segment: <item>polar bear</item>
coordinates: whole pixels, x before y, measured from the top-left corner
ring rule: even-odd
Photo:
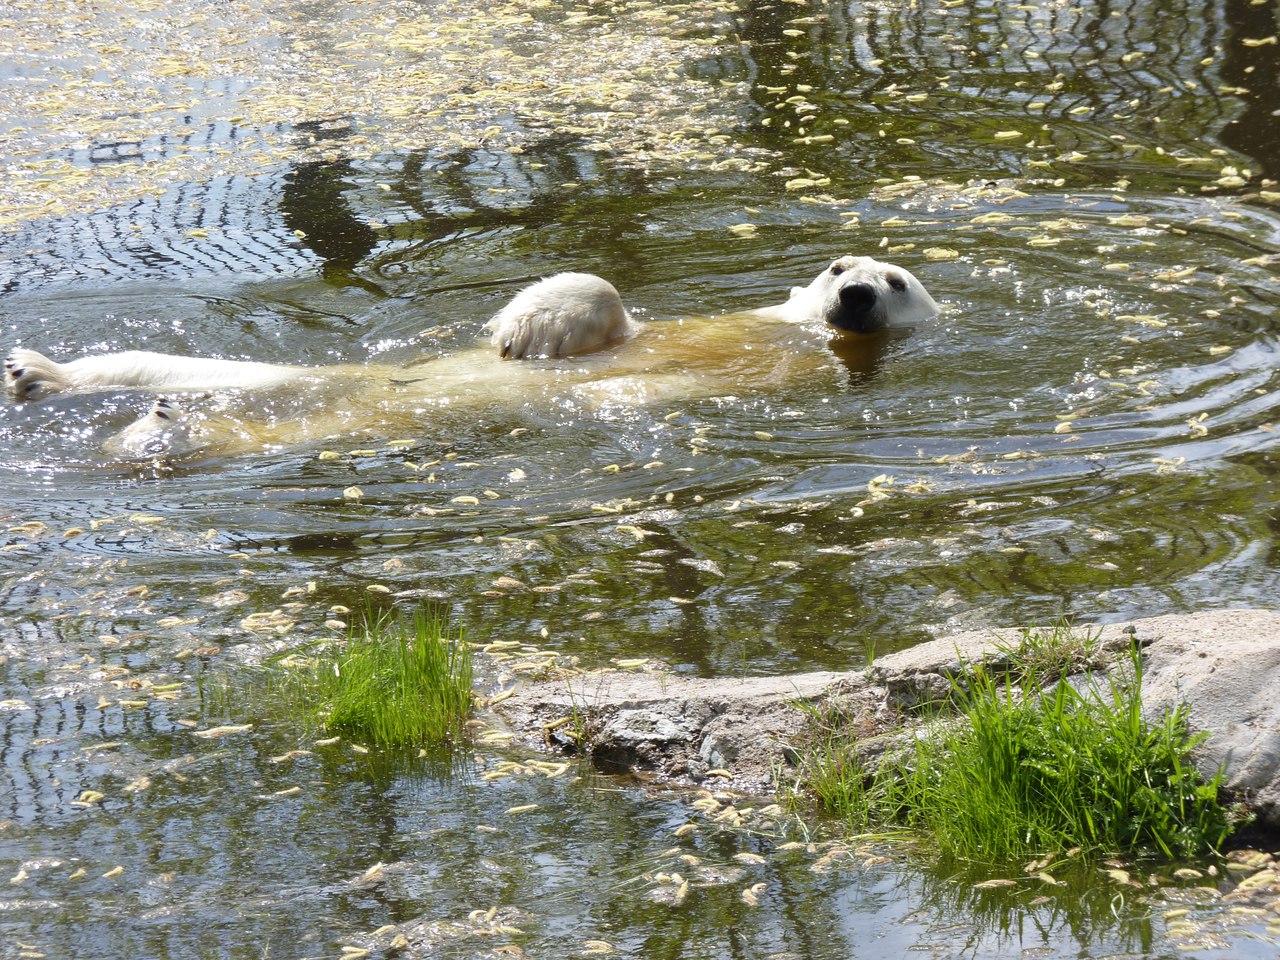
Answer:
[[[125,351],[58,363],[31,349],[15,348],[5,360],[5,388],[10,401],[35,402],[60,394],[136,389],[164,393],[147,414],[108,443],[110,451],[137,456],[209,445],[228,450],[261,448],[345,434],[377,432],[379,427],[505,398],[524,404],[565,391],[591,402],[642,402],[670,395],[709,395],[744,385],[778,383],[822,362],[821,345],[834,338],[866,336],[926,320],[940,312],[936,302],[909,270],[867,257],[844,256],[835,260],[805,287],[795,287],[783,304],[709,318],[642,324],[631,319],[616,288],[602,277],[574,272],[556,274],[521,290],[486,326],[492,349],[478,347],[404,366],[350,364],[312,367]],[[199,411],[178,400],[183,394],[210,401]]]
[[[565,272],[527,287],[487,325],[501,357],[518,359],[534,356],[555,358],[593,351],[626,338],[636,331],[614,286],[596,276]],[[918,323],[939,313],[938,306],[916,278],[906,270],[865,257],[846,256],[836,260],[806,287],[794,287],[785,304],[749,311],[743,315],[794,322],[820,320],[835,329],[848,333],[872,334],[893,324]]]

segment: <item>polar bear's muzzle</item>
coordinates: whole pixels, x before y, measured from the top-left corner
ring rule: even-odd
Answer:
[[[878,330],[885,325],[885,312],[877,290],[870,284],[860,281],[850,281],[839,288],[836,308],[827,319],[831,325],[843,330],[860,333],[869,333]]]

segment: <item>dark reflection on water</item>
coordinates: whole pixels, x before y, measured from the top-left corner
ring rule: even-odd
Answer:
[[[948,310],[900,340],[831,344],[819,374],[779,385],[741,380],[730,393],[649,404],[522,403],[500,395],[466,414],[378,420],[372,429],[293,448],[135,464],[105,460],[99,444],[147,406],[130,392],[0,410],[3,484],[0,566],[0,873],[15,880],[0,901],[5,957],[29,943],[49,956],[332,957],[385,924],[399,924],[421,955],[481,956],[510,941],[535,956],[574,956],[597,938],[632,956],[1008,956],[1020,950],[1177,956],[1154,899],[1125,898],[1083,874],[1064,888],[973,891],[983,875],[873,863],[865,851],[816,870],[825,850],[777,852],[784,829],[671,836],[692,814],[686,802],[579,772],[485,780],[484,773],[533,751],[480,745],[451,771],[384,764],[340,745],[282,763],[298,736],[233,707],[216,717],[200,712],[198,682],[295,640],[321,635],[374,586],[443,600],[475,641],[531,641],[592,666],[647,655],[702,676],[851,667],[939,632],[1073,616],[1109,620],[1213,606],[1273,603],[1277,588],[1276,317],[1280,222],[1275,209],[1277,78],[1273,46],[1243,44],[1277,32],[1271,7],[1182,0],[1172,5],[751,4],[737,12],[737,38],[686,70],[709,84],[748,81],[731,134],[771,157],[765,167],[624,165],[562,132],[515,152],[421,148],[189,183],[92,217],[36,222],[5,238],[0,324],[6,338],[65,356],[126,347],[305,363],[413,359],[458,350],[522,281],[564,268],[600,271],[650,323],[776,302],[842,252],[871,253],[911,268]],[[670,904],[654,874],[698,870],[681,852],[734,876]],[[352,128],[334,121],[300,131],[340,146]],[[254,731],[203,741],[191,729],[251,722]],[[1232,955],[1268,955],[1266,941],[1239,940]],[[740,893],[759,882],[761,906],[748,909]],[[281,419],[302,413],[272,397]]]
[[[1280,176],[1280,131],[1276,122],[1277,110],[1275,91],[1280,88],[1280,67],[1268,46],[1246,46],[1242,40],[1263,40],[1275,32],[1275,14],[1260,5],[1228,5],[1224,9],[1229,38],[1240,42],[1226,44],[1223,79],[1227,84],[1253,91],[1255,95],[1244,97],[1242,113],[1222,127],[1221,137],[1225,144],[1249,156],[1264,175],[1273,178]]]

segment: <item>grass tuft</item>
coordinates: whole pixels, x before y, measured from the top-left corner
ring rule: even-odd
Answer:
[[[1059,619],[1049,629],[1025,628],[1017,644],[995,643],[996,656],[1003,661],[1018,683],[1031,679],[1043,685],[1080,672],[1106,669],[1107,659],[1101,641],[1101,631],[1078,631],[1065,619]]]
[[[806,784],[808,790],[826,810],[833,812],[845,819],[851,831],[857,834],[866,834],[874,828],[879,805],[873,801],[871,794],[874,784],[862,761],[833,735],[827,734],[811,747],[806,760],[808,774]]]
[[[351,631],[345,642],[296,648],[271,658],[246,677],[231,679],[226,693],[261,697],[261,703],[274,714],[291,717],[334,734],[381,747],[438,746],[460,738],[472,704],[472,664],[470,650],[459,634],[451,634],[446,618],[422,606],[410,616],[394,612],[371,613]]]
[[[1218,797],[1222,774],[1204,782],[1189,757],[1203,737],[1190,735],[1185,708],[1175,709],[1153,724],[1143,720],[1141,708],[1142,652],[1134,647],[1125,663],[1100,680],[1094,672],[1067,678],[1063,673],[1082,651],[1050,652],[1041,638],[1034,641],[1011,669],[997,676],[983,665],[972,665],[951,687],[955,714],[940,716],[905,748],[884,758],[870,774],[847,744],[837,750],[830,737],[809,755],[810,787],[827,808],[845,818],[856,831],[893,823],[929,832],[943,854],[995,862],[1075,848],[1099,852],[1154,853],[1168,857],[1191,856],[1218,849],[1230,830],[1227,812]]]

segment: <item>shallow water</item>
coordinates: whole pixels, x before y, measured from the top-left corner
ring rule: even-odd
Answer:
[[[693,815],[687,801],[576,773],[483,781],[469,763],[447,776],[334,750],[275,765],[297,736],[272,726],[214,741],[192,739],[191,728],[259,719],[202,712],[196,681],[287,642],[327,632],[332,605],[358,607],[371,586],[445,602],[473,641],[524,640],[593,666],[648,656],[699,676],[855,668],[872,656],[958,629],[1075,617],[1098,621],[1233,605],[1270,605],[1276,593],[1277,256],[1276,46],[1274,10],[1262,6],[812,4],[694,10],[633,4],[613,11],[618,27],[541,5],[504,40],[515,54],[568,60],[604,43],[663,67],[624,92],[592,88],[553,122],[545,100],[514,113],[497,93],[397,121],[390,105],[322,126],[255,125],[252,81],[157,80],[202,106],[183,121],[203,136],[55,147],[37,156],[89,171],[117,164],[122,194],[155,163],[216,157],[198,177],[74,216],[21,219],[2,240],[4,338],[65,358],[94,350],[136,348],[301,363],[406,361],[458,349],[523,281],[564,268],[606,274],[641,318],[655,324],[777,302],[843,252],[872,254],[910,268],[947,309],[906,337],[867,351],[830,350],[820,376],[764,385],[745,375],[729,394],[637,404],[527,403],[499,394],[478,410],[255,453],[112,461],[100,443],[147,407],[129,392],[0,409],[3,612],[0,872],[27,874],[0,898],[0,930],[50,955],[331,957],[385,923],[432,922],[444,955],[477,956],[509,941],[538,956],[568,956],[599,938],[635,956],[847,956],[862,950],[1004,957],[1017,950],[1173,956],[1179,946],[1144,895],[1113,914],[1109,887],[981,892],[949,873],[855,856],[772,852],[794,821],[707,832],[683,847],[726,869],[737,851],[770,858],[673,905],[647,873],[681,871],[671,831]],[[4,101],[35,144],[92,120],[33,117],[28,101]],[[318,10],[292,47],[330,67],[357,53],[317,50]],[[3,74],[13,92],[49,68],[34,61]],[[403,44],[387,53],[418,65],[435,54]],[[508,754],[493,745],[476,751],[485,770]],[[277,49],[275,34],[250,37],[250,53]],[[768,884],[753,909],[739,895],[755,881]],[[1275,948],[1238,937],[1233,956]],[[504,920],[525,933],[475,934]],[[38,187],[69,204],[65,182]],[[106,799],[73,807],[86,788]],[[273,416],[299,415],[273,396]],[[262,68],[288,72],[293,53]]]

